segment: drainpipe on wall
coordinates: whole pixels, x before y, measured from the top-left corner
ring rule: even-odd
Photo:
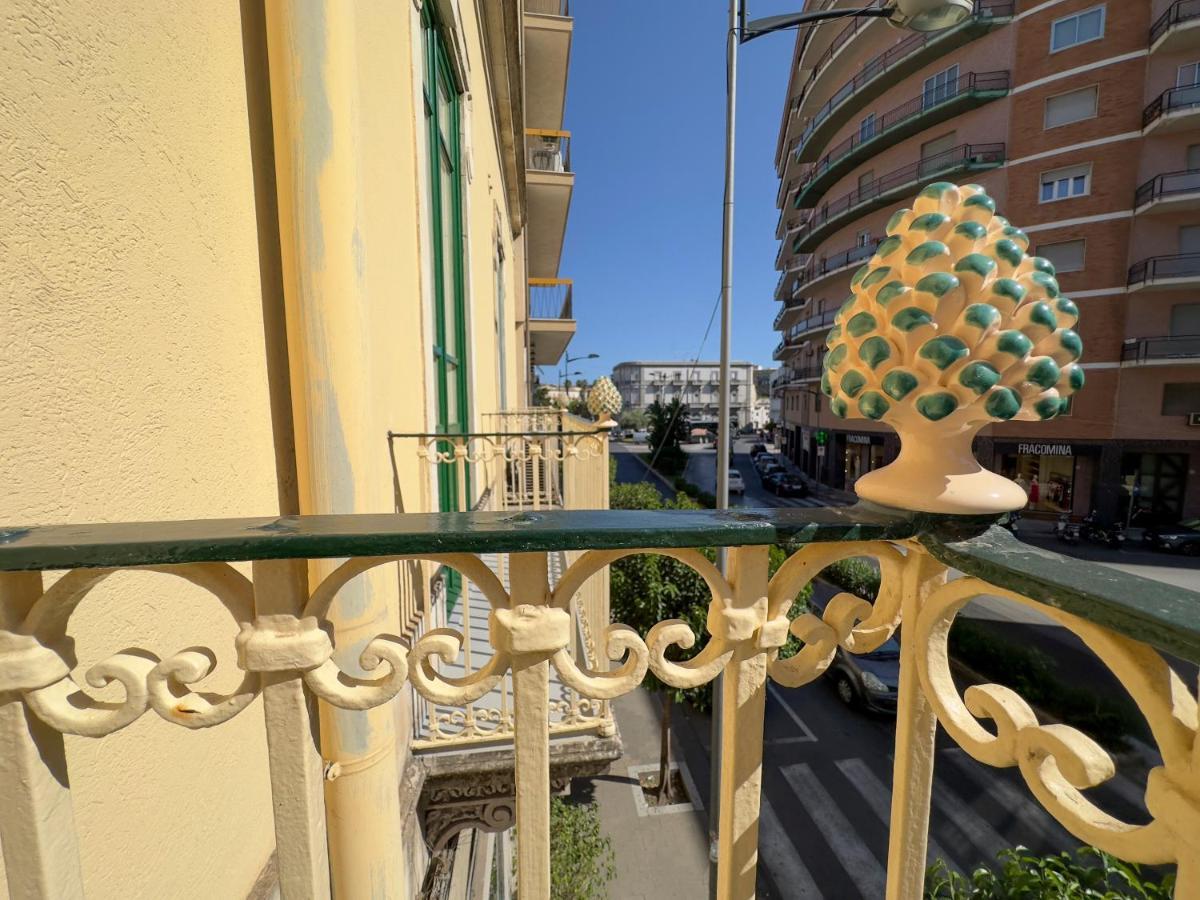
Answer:
[[[371,498],[358,497],[371,462],[363,448],[364,415],[370,408],[369,384],[361,356],[364,257],[359,236],[360,137],[356,119],[357,78],[354,5],[336,0],[265,0],[265,13],[287,339],[296,439],[296,463],[300,511],[305,514],[364,512]],[[349,712],[321,704],[321,748],[327,771],[338,774],[326,782],[325,796],[332,892],[336,898],[407,897],[393,703],[368,712]],[[340,667],[357,674],[359,652],[372,636],[398,630],[396,605],[364,576],[344,588],[326,616],[334,626]],[[329,562],[310,563],[310,585],[316,585],[333,568]]]

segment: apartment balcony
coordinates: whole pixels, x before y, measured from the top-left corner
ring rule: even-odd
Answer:
[[[779,360],[787,358],[799,351],[817,335],[831,328],[837,316],[837,310],[831,310],[809,316],[793,325],[785,332],[782,339],[774,351],[773,358]]]
[[[1005,158],[1005,145],[1001,143],[989,144],[965,144],[893,171],[849,193],[814,210],[810,217],[801,227],[792,245],[795,253],[811,253],[824,238],[858,218],[913,194],[927,182],[983,172],[1003,165]]]
[[[1143,134],[1168,134],[1193,129],[1200,127],[1200,85],[1187,85],[1170,88],[1161,94],[1143,110]]]
[[[775,317],[773,324],[773,330],[783,330],[792,324],[807,308],[810,302],[808,298],[797,296],[784,300],[781,308]]]
[[[1161,174],[1141,185],[1135,192],[1134,212],[1139,215],[1152,215],[1194,210],[1200,208],[1200,169],[1195,169]]]
[[[848,41],[872,20],[855,19],[833,43],[817,63],[802,93],[797,108],[800,114],[804,113],[805,99],[811,96],[828,96],[829,100],[812,114],[801,135],[792,159],[798,162],[816,161],[831,138],[865,108],[866,104],[880,96],[890,87],[951,51],[1009,22],[1014,12],[1013,0],[976,0],[973,16],[954,28],[940,32],[912,34],[864,64],[852,78],[840,87],[826,92],[821,83],[830,65]]]
[[[1175,255],[1153,257],[1139,261],[1129,268],[1127,283],[1127,291],[1132,292],[1146,290],[1171,290],[1200,284],[1200,254],[1177,254]]]
[[[815,255],[797,276],[797,290],[814,291],[828,280],[850,272],[872,257],[881,240],[873,237],[866,244],[860,245],[830,256]]]
[[[569,0],[523,0],[525,54],[524,105],[526,122],[536,127],[556,130],[562,129],[568,76],[568,69],[573,32],[573,20],[570,13]]]
[[[576,331],[572,302],[573,284],[571,280],[546,278],[530,278],[529,283],[529,322],[531,365],[537,366],[557,364],[567,348]]]
[[[979,73],[971,72],[935,91],[924,92],[873,120],[871,126],[861,125],[858,131],[827,152],[812,168],[806,180],[800,184],[793,208],[811,208],[833,184],[884,148],[944,121],[987,103],[1007,96],[1010,88],[1010,77],[1007,71]]]
[[[526,129],[526,199],[528,212],[527,237],[528,268],[531,275],[538,278],[554,278],[558,273],[575,177],[571,167],[570,132],[542,129]]]
[[[1200,335],[1184,335],[1147,338],[1127,339],[1122,346],[1121,366],[1142,366],[1192,364],[1200,362]]]
[[[1168,55],[1195,49],[1200,47],[1200,0],[1176,0],[1154,23],[1150,30],[1150,52]]]
[[[512,734],[456,761],[486,772],[467,794],[449,787],[417,808],[429,845],[440,849],[461,829],[515,829],[516,867],[522,897],[552,897],[549,804],[583,757],[565,752],[559,715],[601,716],[611,701],[638,689],[649,674],[672,688],[698,688],[722,676],[716,894],[729,900],[753,897],[757,874],[768,693],[824,691],[816,682],[838,654],[870,654],[900,632],[891,791],[859,784],[882,828],[889,897],[922,897],[931,820],[955,800],[934,776],[949,761],[942,740],[992,773],[1007,816],[1046,815],[1076,840],[1140,864],[1178,867],[1177,897],[1196,897],[1195,836],[1200,830],[1200,788],[1196,781],[1197,704],[1194,680],[1176,673],[1169,660],[1200,660],[1197,593],[1021,543],[986,515],[939,515],[865,504],[849,507],[712,511],[506,510],[7,527],[0,542],[0,667],[10,712],[0,723],[7,748],[1,778],[6,874],[14,896],[73,897],[104,893],[105,884],[86,883],[73,807],[88,804],[87,779],[71,778],[83,743],[125,730],[120,741],[91,743],[87,756],[117,753],[141,740],[160,747],[169,728],[173,743],[205,753],[200,731],[246,715],[264,723],[264,789],[271,792],[279,892],[286,897],[328,897],[348,865],[371,866],[398,848],[371,838],[370,828],[402,817],[406,786],[393,753],[369,761],[378,791],[334,791],[329,782],[361,771],[326,761],[321,736],[332,726],[354,735],[395,714],[392,700],[413,690],[429,710],[454,709],[459,729],[490,692],[507,690],[507,709],[489,718]],[[1149,725],[1147,756],[1156,758],[1143,792],[1148,813],[1105,803],[1107,786],[1134,766],[1127,754],[1116,758],[1075,726],[1049,718],[1016,690],[986,680],[963,691],[947,650],[947,635],[963,607],[980,597],[1047,618],[1121,685]],[[183,579],[215,596],[237,624],[222,643],[196,648],[187,631],[206,608],[198,590],[195,609],[146,604],[147,632],[189,649],[164,659],[140,646],[118,652],[85,672],[89,683],[117,688],[100,700],[83,683],[71,646],[81,627],[76,608],[114,570],[124,579]],[[402,638],[339,625],[327,611],[352,578],[380,566],[449,571],[476,588],[480,611]],[[643,630],[608,625],[606,609],[588,608],[586,590],[611,564],[633,553],[667,554],[702,577],[712,597],[702,629],[674,619]],[[883,585],[873,601],[842,593],[823,610],[792,610],[794,599],[829,563],[866,556]],[[452,766],[424,747],[416,760],[437,780]],[[200,687],[216,659],[239,678]],[[826,812],[855,834],[850,812],[830,797]],[[653,866],[640,874],[648,890],[666,889]],[[781,836],[773,815],[762,822],[764,844]],[[803,642],[801,653],[779,656],[790,632]],[[724,548],[729,560],[722,573],[709,559],[710,548]],[[357,667],[333,650],[363,647]],[[825,896],[844,896],[850,885],[819,884]],[[790,554],[772,575],[772,546]],[[356,847],[353,862],[326,849]],[[785,835],[771,852],[797,852]],[[1069,680],[1078,660],[1057,660]],[[599,726],[584,745],[605,746]],[[221,825],[235,832],[252,826],[235,820]],[[599,499],[608,475],[595,476]],[[327,814],[326,791],[338,802]]]

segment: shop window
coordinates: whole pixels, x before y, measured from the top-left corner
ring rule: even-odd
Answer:
[[[1049,129],[1096,117],[1098,113],[1098,85],[1093,85],[1088,87],[1047,98],[1045,102],[1044,119],[1044,128]]]
[[[1166,523],[1178,521],[1182,515],[1188,477],[1188,456],[1184,454],[1160,453],[1127,453],[1122,456],[1122,487],[1126,521],[1144,526],[1157,522]]]
[[[1063,273],[1080,271],[1084,269],[1085,247],[1085,239],[1075,240],[1038,245],[1035,251],[1037,255],[1046,259],[1052,263],[1059,274]]]
[[[1050,48],[1052,53],[1074,46],[1103,38],[1105,29],[1105,5],[1100,5],[1075,14],[1054,20],[1051,25]]]
[[[1186,416],[1194,412],[1200,412],[1200,383],[1166,383],[1163,388],[1163,396],[1161,410],[1161,415]]]
[[[1059,514],[1073,511],[1076,458],[1071,444],[1028,445],[1032,451],[1048,450],[1053,452],[1033,452],[1004,454],[1001,458],[1001,472],[1014,481],[1026,492],[1029,510]],[[1020,445],[1023,450],[1027,445]]]
[[[1044,203],[1073,198],[1089,194],[1092,168],[1089,163],[1045,172],[1041,176],[1040,202]]]

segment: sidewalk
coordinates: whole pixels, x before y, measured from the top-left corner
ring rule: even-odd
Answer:
[[[571,788],[572,796],[585,799],[592,794],[599,808],[603,832],[612,842],[616,865],[616,877],[608,886],[608,896],[624,900],[691,900],[706,896],[708,857],[707,818],[703,809],[681,804],[649,812],[639,811],[636,799],[642,792],[629,768],[645,766],[656,772],[660,750],[660,698],[640,689],[612,702],[624,751],[607,776],[574,779]],[[708,778],[708,772],[685,773],[685,778]],[[675,766],[682,756],[677,747],[671,758]]]

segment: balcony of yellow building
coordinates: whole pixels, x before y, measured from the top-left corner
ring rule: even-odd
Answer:
[[[557,365],[577,330],[573,310],[573,283],[570,279],[547,278],[529,278],[529,318],[530,350],[533,366]]]

